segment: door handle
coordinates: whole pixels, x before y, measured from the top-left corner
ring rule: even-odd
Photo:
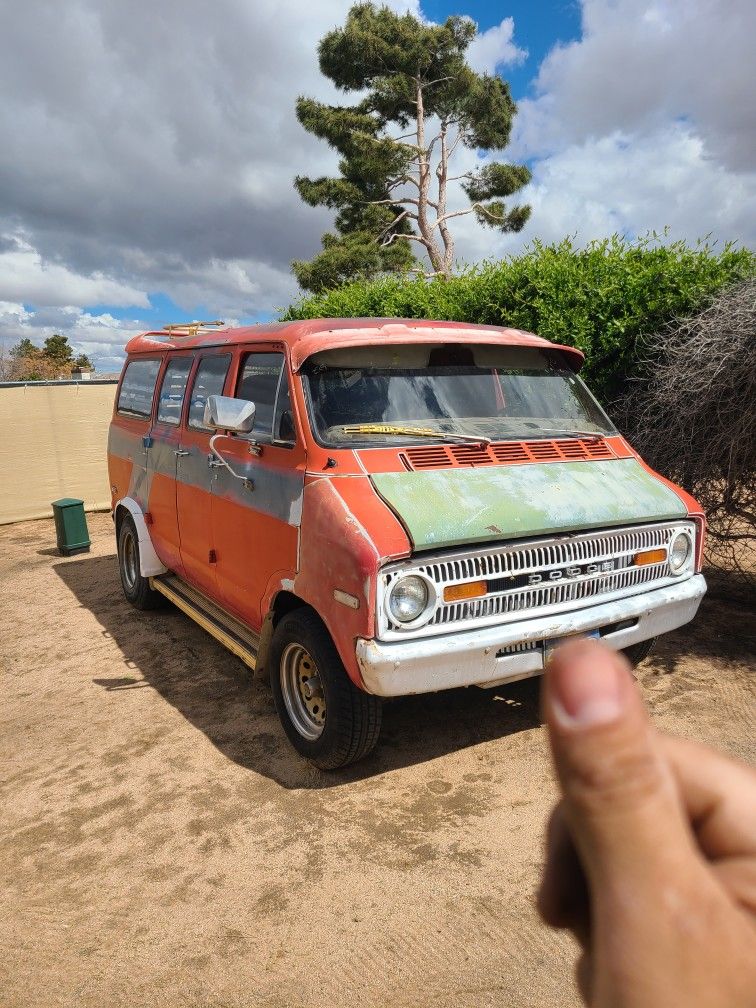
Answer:
[[[175,450],[174,453],[175,456],[180,457],[187,456],[191,454],[189,450]]]

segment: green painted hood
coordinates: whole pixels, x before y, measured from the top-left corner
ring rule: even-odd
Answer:
[[[566,462],[376,474],[370,477],[376,490],[405,526],[416,550],[420,550],[578,530],[684,517],[688,513],[679,497],[632,458],[601,461]]]

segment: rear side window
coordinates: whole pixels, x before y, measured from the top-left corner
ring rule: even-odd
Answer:
[[[192,357],[176,358],[170,361],[165,371],[160,392],[157,417],[158,421],[178,425],[180,421],[185,390],[190,369],[193,362]]]
[[[142,360],[133,360],[128,363],[122,382],[117,403],[117,412],[146,419],[150,416],[157,377],[161,362],[159,358]]]
[[[197,429],[207,429],[204,425],[204,408],[208,396],[222,394],[231,359],[231,355],[216,355],[202,358],[195,374],[191,394],[191,398],[188,416],[188,426]]]
[[[236,391],[236,397],[253,402],[256,408],[252,435],[262,439],[292,443],[295,439],[288,381],[285,366],[285,359],[282,353],[253,353],[246,355]]]

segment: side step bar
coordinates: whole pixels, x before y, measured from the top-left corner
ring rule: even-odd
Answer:
[[[167,574],[150,578],[150,586],[161,593],[254,671],[256,665],[260,638],[247,626],[229,614],[201,592],[174,574]]]

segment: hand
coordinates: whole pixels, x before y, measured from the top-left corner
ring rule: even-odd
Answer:
[[[673,738],[653,729],[624,657],[595,642],[582,640],[561,646],[547,670],[543,690],[544,714],[563,798],[554,811],[548,828],[547,855],[538,901],[540,914],[549,926],[571,929],[582,948],[577,978],[585,1004],[595,1008],[739,1008],[756,1005],[756,772],[701,745]]]

